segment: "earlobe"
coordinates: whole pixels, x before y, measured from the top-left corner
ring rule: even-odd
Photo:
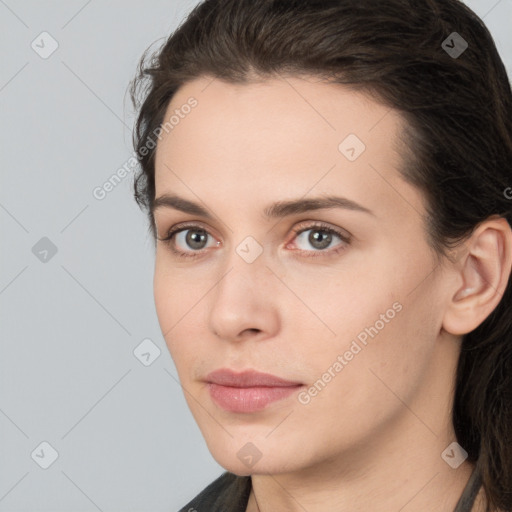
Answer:
[[[471,236],[465,243],[467,250],[466,254],[456,262],[452,262],[450,271],[459,274],[454,281],[458,283],[447,306],[443,322],[443,328],[448,332],[455,335],[467,334],[475,329],[489,316],[499,303],[505,291],[511,273],[512,259],[512,231],[506,219],[500,218],[494,218],[481,223]]]

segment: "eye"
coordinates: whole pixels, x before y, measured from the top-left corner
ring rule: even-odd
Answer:
[[[351,239],[350,235],[327,225],[317,223],[306,226],[303,224],[293,229],[294,238],[285,248],[297,251],[305,256],[322,256],[338,252],[345,249],[350,243]],[[168,245],[173,253],[180,258],[192,258],[202,256],[209,248],[221,246],[221,242],[217,240],[205,229],[199,225],[179,225],[170,229],[165,238],[157,238]]]
[[[175,242],[176,246],[181,250],[185,250],[189,249],[196,250],[200,250],[206,248],[208,245],[208,237],[210,236],[205,230],[201,229],[187,229],[176,233]]]
[[[349,236],[333,228],[322,224],[317,224],[312,226],[311,225],[304,229],[296,228],[294,231],[296,235],[293,242],[299,251],[313,253],[325,253],[338,252],[351,242]],[[315,256],[318,254],[311,254]]]
[[[196,256],[204,250],[213,247],[220,245],[220,242],[215,240],[212,235],[200,226],[195,225],[191,226],[184,226],[176,227],[170,230],[165,238],[157,238],[169,245],[172,251],[179,256],[184,257],[192,257]]]

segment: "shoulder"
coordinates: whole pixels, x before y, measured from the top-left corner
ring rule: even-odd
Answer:
[[[245,512],[251,488],[251,480],[249,476],[241,477],[229,472],[225,472],[201,491],[201,492],[178,512],[198,512],[207,510],[210,512]]]

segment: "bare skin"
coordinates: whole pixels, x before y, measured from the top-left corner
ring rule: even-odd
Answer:
[[[166,118],[193,96],[199,104],[159,141],[156,158],[156,197],[175,195],[205,208],[210,215],[167,207],[156,208],[155,220],[159,238],[164,238],[172,227],[184,229],[169,242],[157,241],[154,282],[154,297],[159,321],[192,413],[215,460],[227,470],[240,475],[252,475],[253,490],[246,511],[452,512],[474,467],[465,459],[454,469],[440,456],[455,439],[451,416],[455,374],[462,336],[480,324],[499,303],[510,274],[512,233],[503,219],[491,219],[478,227],[455,258],[437,262],[427,242],[424,220],[425,205],[423,193],[404,181],[398,171],[401,161],[397,140],[404,123],[397,113],[361,94],[309,77],[292,77],[236,86],[206,77],[184,85],[172,99]],[[254,413],[228,412],[213,401],[204,378],[217,368],[252,369],[304,384],[299,391]],[[266,218],[263,211],[273,203],[318,198],[341,195],[369,211],[338,207],[311,209],[276,218]],[[250,264],[237,249],[250,235],[259,245],[241,245],[248,253],[260,246],[262,253]],[[238,453],[249,442],[262,456],[250,467]],[[186,234],[204,238],[204,247],[190,246]],[[348,354],[365,331],[368,337],[357,353]],[[366,145],[363,153],[355,138],[338,148],[350,133]],[[484,511],[484,501],[480,497],[473,511]],[[320,378],[325,386],[309,391]]]

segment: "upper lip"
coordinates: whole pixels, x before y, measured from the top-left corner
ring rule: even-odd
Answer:
[[[205,379],[208,382],[224,386],[245,388],[252,387],[288,387],[301,385],[301,383],[296,381],[288,381],[271,374],[258,372],[254,370],[248,370],[238,373],[229,369],[218,369],[208,374]]]

